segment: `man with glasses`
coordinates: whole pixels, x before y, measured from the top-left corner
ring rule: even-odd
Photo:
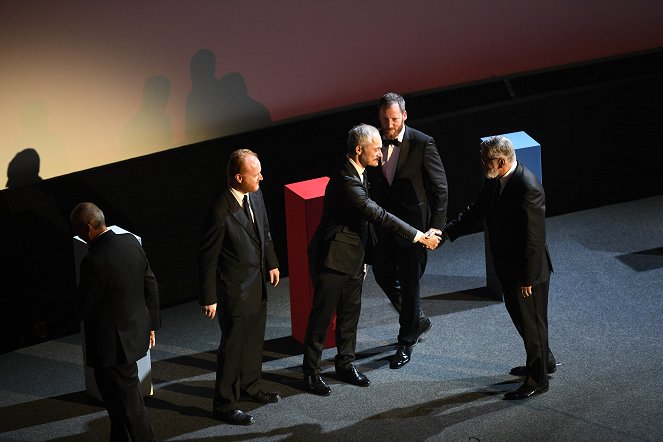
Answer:
[[[527,357],[525,366],[513,367],[511,374],[524,377],[524,383],[516,390],[505,393],[506,400],[523,399],[546,392],[549,388],[548,374],[556,372],[556,361],[549,347],[547,314],[549,282],[552,266],[546,242],[545,227],[545,196],[543,187],[534,174],[516,160],[515,150],[510,140],[498,135],[482,142],[480,154],[486,180],[478,199],[444,227],[443,237],[452,241],[465,233],[480,221],[484,221],[494,266],[503,291],[505,306],[517,330],[523,339]]]

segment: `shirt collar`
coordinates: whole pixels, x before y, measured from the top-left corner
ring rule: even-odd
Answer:
[[[517,165],[517,161],[514,161],[509,170],[508,170],[506,174],[499,178],[500,180],[501,188],[503,189],[508,182],[514,171]]]
[[[352,158],[348,157],[349,160],[354,167],[358,173],[360,178],[362,181],[363,183],[363,174],[365,170],[365,168],[355,162]]]
[[[405,127],[407,126],[403,125],[403,127],[400,132],[396,139],[400,142],[398,143],[402,143],[404,137]]]
[[[231,187],[229,188],[232,194],[235,198],[239,204],[241,206],[242,206],[244,197],[246,194],[247,193],[243,193],[234,188]]]

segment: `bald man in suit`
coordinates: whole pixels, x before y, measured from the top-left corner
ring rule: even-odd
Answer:
[[[258,403],[274,403],[280,400],[279,394],[263,391],[261,384],[262,353],[266,322],[267,284],[275,286],[279,283],[278,261],[271,236],[263,198],[259,187],[262,180],[261,165],[256,153],[245,148],[231,152],[226,171],[228,186],[214,201],[203,223],[203,234],[199,251],[200,298],[203,314],[211,319],[217,316],[222,335],[217,357],[217,368],[213,408],[213,417],[234,425],[252,425],[254,417],[237,408],[242,391]]]
[[[103,212],[94,203],[87,202],[76,205],[70,216],[72,225],[78,236],[90,245],[89,253],[83,258],[80,268],[80,282],[78,288],[77,312],[84,323],[87,364],[94,369],[95,380],[111,420],[111,441],[153,441],[154,435],[139,387],[137,363],[155,343],[155,332],[160,325],[157,281],[151,269],[145,253],[137,239],[131,234],[116,234],[107,228]]]

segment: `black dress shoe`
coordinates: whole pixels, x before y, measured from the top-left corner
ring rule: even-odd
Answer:
[[[540,394],[547,392],[550,388],[548,386],[544,387],[539,387],[529,386],[524,384],[515,390],[505,393],[504,398],[506,400],[517,400],[524,399]]]
[[[390,362],[390,369],[400,369],[410,361],[412,352],[414,346],[409,346],[399,345],[399,346],[395,354],[392,358]]]
[[[242,425],[246,426],[254,424],[254,417],[238,409],[231,410],[225,411],[214,409],[213,412],[213,416],[217,419],[233,425]]]
[[[322,396],[326,396],[330,395],[331,391],[330,387],[323,380],[320,375],[309,375],[305,375],[305,380],[308,391],[314,394]]]
[[[362,387],[368,387],[370,384],[370,380],[362,373],[358,371],[354,365],[350,365],[350,367],[346,369],[336,369],[336,373],[341,380],[350,384]]]
[[[432,324],[429,318],[427,317],[420,317],[417,338],[417,342],[422,336],[422,335],[426,333],[431,330],[432,326]]]
[[[527,366],[516,366],[510,370],[510,374],[516,376],[527,376],[529,372]],[[552,374],[556,372],[557,370],[557,364],[549,364],[547,367],[547,372],[548,374]]]
[[[270,403],[275,403],[279,402],[281,398],[279,394],[271,392],[260,391],[251,397],[257,402],[265,404]]]

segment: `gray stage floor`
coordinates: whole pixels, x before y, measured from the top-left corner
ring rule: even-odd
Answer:
[[[366,279],[358,340],[358,365],[373,381],[368,389],[338,383],[333,374],[333,350],[326,350],[326,374],[333,391],[330,397],[318,397],[302,392],[301,349],[290,337],[288,278],[271,291],[263,369],[266,388],[280,392],[284,399],[276,405],[242,404],[256,417],[256,425],[236,428],[211,419],[210,410],[219,332],[217,323],[203,318],[195,301],[162,310],[163,326],[152,354],[155,395],[146,401],[159,440],[439,440],[444,441],[569,440],[652,441],[663,440],[663,325],[663,195],[547,219],[548,239],[555,269],[551,284],[549,323],[551,346],[562,365],[552,377],[550,392],[523,402],[502,401],[502,393],[518,386],[518,379],[508,374],[510,367],[524,363],[524,351],[502,303],[482,297],[484,282],[483,234],[469,235],[430,254],[428,269],[423,279],[423,308],[433,321],[433,329],[415,349],[412,362],[400,370],[390,370],[388,364],[397,331],[397,316],[369,273]],[[85,395],[79,334],[0,355],[0,441],[80,440],[104,440],[110,427],[104,409]]]

